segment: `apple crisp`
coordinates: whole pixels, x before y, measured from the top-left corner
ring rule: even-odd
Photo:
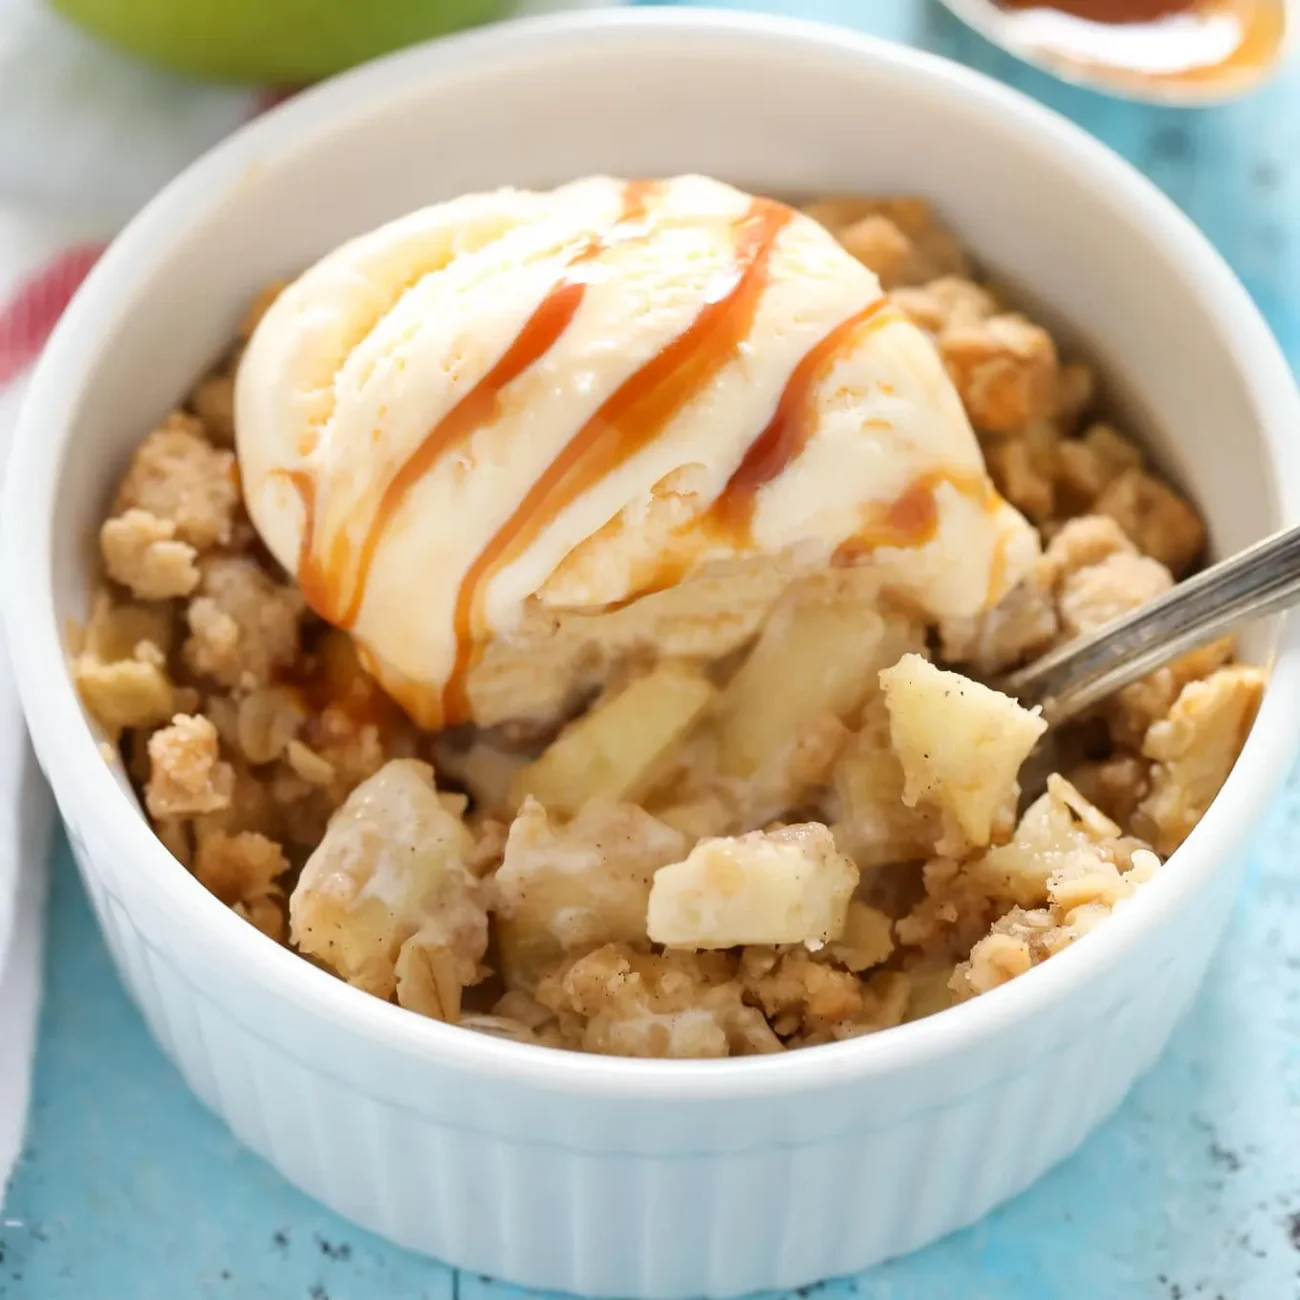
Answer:
[[[847,567],[770,586],[699,583],[668,625],[647,599],[608,617],[585,665],[581,699],[557,687],[549,715],[517,718],[486,703],[479,724],[425,732],[371,679],[350,636],[322,621],[256,537],[240,497],[231,384],[245,344],[281,286],[260,295],[226,358],[135,449],[99,533],[103,582],[70,661],[86,709],[108,735],[162,843],[199,882],[263,933],[359,988],[426,1016],[531,1044],[632,1056],[713,1057],[781,1051],[881,1031],[994,989],[1079,939],[1129,899],[1194,828],[1234,766],[1265,684],[1224,642],[1189,655],[1108,701],[1065,737],[1071,761],[1023,811],[1018,775],[1045,724],[985,681],[1158,595],[1201,562],[1206,532],[1199,514],[1099,409],[1095,373],[979,278],[958,242],[923,199],[832,198],[805,209],[878,276],[894,305],[930,337],[965,407],[997,489],[1038,528],[1044,549],[1031,574],[985,614],[928,625],[873,572]],[[541,656],[510,665],[509,672],[549,672]]]

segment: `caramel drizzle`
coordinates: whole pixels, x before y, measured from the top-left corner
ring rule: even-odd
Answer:
[[[1199,0],[997,0],[1005,8],[1050,7],[1072,16],[1100,23],[1121,25],[1144,24],[1164,18],[1176,13],[1197,7]]]
[[[718,374],[748,336],[767,278],[768,264],[779,233],[793,216],[792,209],[769,200],[756,198],[738,225],[734,268],[710,296],[689,326],[624,381],[567,443],[468,568],[458,590],[454,615],[456,660],[443,692],[442,711],[445,722],[463,722],[470,714],[466,682],[476,654],[476,631],[481,625],[482,595],[495,575],[514,560],[576,499],[654,440],[678,412]]]
[[[1029,10],[1055,12],[1089,23],[1093,35],[1108,34],[1112,51],[1099,54],[1093,44],[1081,45],[1069,26],[1060,25],[1038,36],[1036,43],[1041,52],[1078,67],[1108,75],[1118,83],[1136,85],[1143,83],[1203,85],[1244,79],[1269,66],[1283,46],[1287,19],[1285,0],[997,0],[1013,23]],[[1154,70],[1131,65],[1124,59],[1127,34],[1139,30],[1162,37],[1166,47],[1183,55],[1184,65]],[[1209,23],[1221,17],[1235,20],[1239,34],[1235,46],[1210,62],[1202,62],[1202,39]]]
[[[314,476],[306,469],[277,469],[272,472],[288,481],[298,495],[304,515],[299,546],[298,571],[299,586],[309,606],[321,613],[315,597],[323,576],[313,561],[313,543],[316,515],[316,482]]]
[[[676,545],[659,558],[657,565],[633,593],[609,608],[621,609],[644,596],[674,586],[707,557],[711,543],[721,543],[739,551],[754,546],[753,523],[759,490],[783,474],[803,451],[816,428],[811,407],[815,391],[847,348],[859,343],[865,333],[900,318],[883,296],[835,326],[801,358],[780,393],[771,419],[754,440],[711,506],[694,520],[682,526],[674,540]],[[864,427],[892,428],[886,420],[865,420]]]
[[[709,511],[705,524],[725,531],[740,544],[750,543],[758,493],[764,486],[781,476],[806,447],[814,428],[810,415],[811,397],[846,349],[860,342],[862,334],[898,318],[896,313],[886,311],[888,300],[882,297],[835,326],[800,359],[779,397],[773,416],[750,446]]]
[[[344,630],[354,627],[361,610],[375,556],[382,539],[410,492],[444,456],[465,445],[476,431],[496,418],[503,390],[552,348],[572,321],[587,291],[587,265],[613,244],[641,232],[648,199],[659,183],[639,179],[626,184],[621,213],[609,231],[582,237],[562,273],[495,365],[437,422],[389,481],[359,547],[350,599],[343,606],[341,584],[350,567],[347,540],[342,528],[335,533],[326,556],[318,556],[315,534],[315,482],[302,471],[287,474],[299,492],[306,515],[299,565],[299,583],[309,605],[320,615]]]
[[[872,511],[855,534],[840,544],[833,557],[833,564],[844,566],[850,565],[880,549],[887,548],[907,549],[922,546],[933,540],[938,531],[939,511],[936,493],[940,485],[947,484],[963,496],[980,501],[985,513],[993,513],[1000,499],[983,475],[952,470],[933,470],[917,477],[891,505]]]

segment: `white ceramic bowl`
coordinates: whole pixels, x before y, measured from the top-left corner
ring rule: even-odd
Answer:
[[[215,150],[161,195],[112,246],[59,326],[31,386],[4,508],[6,608],[26,711],[111,953],[154,1033],[197,1094],[292,1182],[368,1229],[453,1263],[531,1286],[627,1296],[727,1295],[854,1271],[971,1222],[1070,1153],[1153,1061],[1196,989],[1232,901],[1244,843],[1292,758],[1300,709],[1300,639],[1294,626],[1255,647],[1273,655],[1273,678],[1243,757],[1208,815],[1166,870],[1101,931],[1012,984],[952,1011],[872,1037],[777,1057],[718,1062],[642,1062],[528,1048],[434,1023],[359,993],[270,942],[222,906],[168,856],[101,755],[64,668],[64,621],[85,610],[93,531],[131,447],[223,346],[248,298],[267,278],[299,268],[346,236],[428,201],[504,182],[541,186],[593,171],[651,175],[696,169],[775,193],[908,189],[930,193],[980,255],[1024,284],[1052,319],[1066,319],[1103,365],[1159,455],[1205,507],[1218,548],[1233,549],[1300,515],[1300,402],[1280,353],[1245,293],[1204,239],[1144,180],[1084,134],[1020,96],[948,63],[826,27],[672,10],[592,15],[495,28],[404,53],[303,95]]]

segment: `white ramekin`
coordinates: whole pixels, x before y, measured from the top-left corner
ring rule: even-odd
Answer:
[[[1300,519],[1300,404],[1284,361],[1248,296],[1204,239],[1150,184],[1079,130],[1012,92],[946,62],[825,27],[669,9],[577,16],[485,30],[392,57],[300,97],[219,147],[167,189],[112,246],[60,324],[30,388],[4,507],[6,616],[28,718],[114,959],[156,1036],[199,1096],[294,1183],[355,1221],[409,1247],[518,1283],[595,1295],[682,1297],[785,1287],[858,1269],[971,1222],[1071,1152],[1155,1058],[1195,991],[1231,903],[1245,842],[1296,749],[1300,645],[1295,625],[1258,639],[1274,670],[1257,724],[1224,793],[1168,868],[1100,932],[1005,988],[942,1015],[865,1039],[772,1058],[722,1062],[639,1062],[532,1049],[432,1023],[357,992],[268,941],[221,905],[167,855],[102,757],[64,668],[64,622],[85,610],[95,525],[130,448],[223,345],[252,291],[362,228],[428,201],[497,183],[547,184],[592,171],[650,175],[697,169],[775,193],[907,189],[931,194],[973,247],[1091,349],[1160,457],[1204,505],[1220,550]]]

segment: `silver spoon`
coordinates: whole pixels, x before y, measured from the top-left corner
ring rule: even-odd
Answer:
[[[1163,595],[1084,637],[1077,638],[996,682],[998,688],[1028,707],[1039,706],[1050,727],[1077,716],[1108,696],[1183,655],[1249,623],[1300,604],[1300,526],[1277,533],[1178,584]]]
[[[1126,98],[1169,104],[1195,105],[1216,102],[1249,93],[1263,83],[1281,64],[1295,15],[1287,12],[1293,0],[1175,0],[1162,4],[1098,0],[942,0],[953,14],[1001,49],[1060,78]]]

